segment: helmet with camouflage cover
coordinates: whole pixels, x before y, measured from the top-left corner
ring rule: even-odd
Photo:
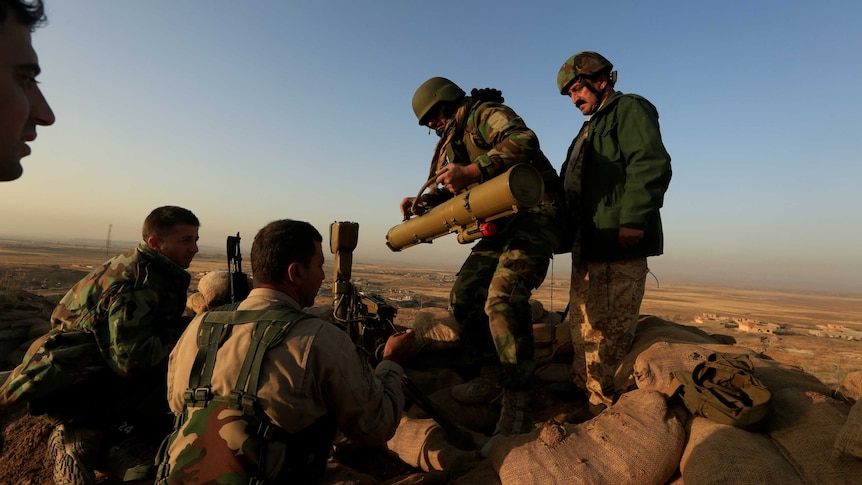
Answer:
[[[562,95],[568,95],[567,90],[570,84],[582,77],[586,77],[605,72],[609,73],[613,68],[613,64],[600,54],[592,51],[582,51],[571,56],[563,65],[558,72],[557,83],[559,90]]]
[[[458,100],[467,95],[462,89],[453,82],[448,79],[441,77],[433,77],[424,82],[415,92],[412,99],[412,107],[420,125],[423,125],[426,117],[434,106],[441,102],[446,102]]]

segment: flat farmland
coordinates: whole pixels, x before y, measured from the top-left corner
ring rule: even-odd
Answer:
[[[708,332],[731,336],[739,343],[784,362],[799,366],[831,385],[838,385],[848,372],[862,371],[862,341],[811,335],[809,331],[828,326],[849,331],[862,331],[862,294],[835,294],[762,288],[669,281],[657,282],[649,277],[641,313],[655,315],[678,323],[697,326]],[[79,279],[97,265],[127,247],[114,247],[109,251],[95,246],[12,240],[0,240],[0,289],[22,289],[56,301]],[[398,267],[354,261],[351,277],[355,285],[362,290],[385,297],[400,307],[399,318],[411,318],[419,306],[446,307],[455,271],[420,267]],[[563,312],[568,300],[569,283],[568,274],[550,273],[544,284],[534,292],[534,298],[542,302],[547,310]],[[198,279],[208,272],[228,269],[225,254],[203,252],[197,256],[189,269],[192,278],[191,291],[196,290]],[[740,320],[774,324],[780,331],[765,334],[741,332],[738,327]],[[331,303],[330,288],[334,273],[331,255],[327,254],[326,280],[315,304],[322,305]],[[243,265],[244,272],[251,273],[247,248]]]

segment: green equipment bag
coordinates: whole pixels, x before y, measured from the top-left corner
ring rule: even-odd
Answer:
[[[687,408],[693,415],[705,417],[717,422],[743,428],[754,428],[768,415],[771,396],[769,391],[758,378],[754,376],[752,362],[747,354],[712,353],[708,356],[706,361],[700,363],[690,372],[679,371],[671,373],[681,384],[677,391]]]

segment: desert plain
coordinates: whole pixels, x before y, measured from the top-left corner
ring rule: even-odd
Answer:
[[[862,332],[862,293],[836,293],[780,289],[661,280],[648,277],[641,313],[654,315],[682,324],[696,326],[709,333],[731,336],[738,343],[786,363],[793,364],[814,375],[831,387],[838,387],[847,373],[862,370],[862,342],[857,332]],[[91,243],[55,243],[40,241],[0,239],[0,289],[26,290],[55,302],[77,281],[95,266],[132,246],[115,244],[111,249]],[[445,307],[456,270],[424,267],[402,267],[365,263],[355,257],[352,267],[352,280],[360,290],[382,296],[399,308],[398,319],[411,318],[418,307],[425,306]],[[550,272],[544,283],[533,295],[549,311],[564,312],[568,300],[569,284],[568,272],[561,272],[559,267]],[[190,291],[194,291],[200,278],[209,271],[228,270],[226,254],[204,249],[197,256],[189,269],[192,279]],[[331,304],[329,286],[334,275],[331,255],[327,254],[326,279],[315,304]],[[775,332],[742,332],[740,322],[768,324]],[[244,250],[243,271],[251,274],[248,241]],[[819,330],[822,336],[811,335]]]

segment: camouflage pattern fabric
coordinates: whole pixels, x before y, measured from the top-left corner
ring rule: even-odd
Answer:
[[[35,342],[27,352],[23,361],[0,388],[0,406],[18,400],[28,400],[48,396],[87,379],[102,370],[109,369],[119,377],[128,377],[165,364],[167,357],[187,322],[182,316],[185,307],[190,275],[172,260],[142,244],[136,248],[105,262],[77,283],[61,300],[51,316],[53,328],[49,334]]]
[[[618,365],[629,351],[634,338],[640,306],[644,295],[646,275],[649,271],[645,258],[627,261],[592,263],[573,263],[569,318],[575,357],[573,365],[575,383],[590,392],[590,403],[612,405],[618,396],[614,386],[614,375]]]
[[[544,281],[550,260],[562,239],[561,223],[556,217],[564,217],[565,213],[558,204],[563,202],[562,182],[550,162],[541,150],[537,136],[511,108],[498,102],[475,102],[467,97],[441,136],[442,143],[450,142],[444,149],[452,163],[473,163],[479,166],[483,182],[489,180],[519,163],[529,163],[539,171],[545,184],[546,200],[528,211],[494,221],[500,231],[494,236],[485,238],[476,244],[459,272],[450,294],[454,316],[462,329],[462,341],[475,366],[501,363],[501,386],[514,390],[526,387],[535,366],[531,316],[529,304],[530,293]]]
[[[181,429],[172,435],[168,446],[169,454],[168,468],[171,472],[165,483],[174,484],[210,483],[215,484],[248,484],[250,477],[247,470],[257,470],[263,448],[263,440],[254,434],[247,433],[242,410],[230,409],[228,402],[215,402],[205,407],[189,407],[186,412],[185,421]]]
[[[560,236],[552,218],[542,215],[525,213],[516,215],[496,236],[483,239],[475,246],[459,271],[450,296],[454,315],[462,330],[462,341],[475,365],[480,366],[497,362],[501,364],[501,385],[507,389],[522,389],[527,387],[535,366],[531,311],[529,301],[532,291],[544,281],[551,256]]]
[[[494,102],[484,102],[472,107],[472,98],[466,98],[454,117],[448,122],[441,135],[441,143],[446,145],[435,150],[445,154],[448,162],[462,164],[475,163],[479,168],[483,182],[503,173],[518,163],[527,163],[537,169],[541,175],[550,201],[556,200],[561,203],[563,199],[563,190],[561,180],[553,166],[541,150],[537,136],[512,109],[505,105]],[[435,205],[451,198],[452,194],[444,189],[438,187],[429,193],[429,204]],[[540,204],[530,210],[534,212],[539,212],[549,215],[555,214],[553,204]],[[439,167],[440,161],[432,161],[431,174]]]

